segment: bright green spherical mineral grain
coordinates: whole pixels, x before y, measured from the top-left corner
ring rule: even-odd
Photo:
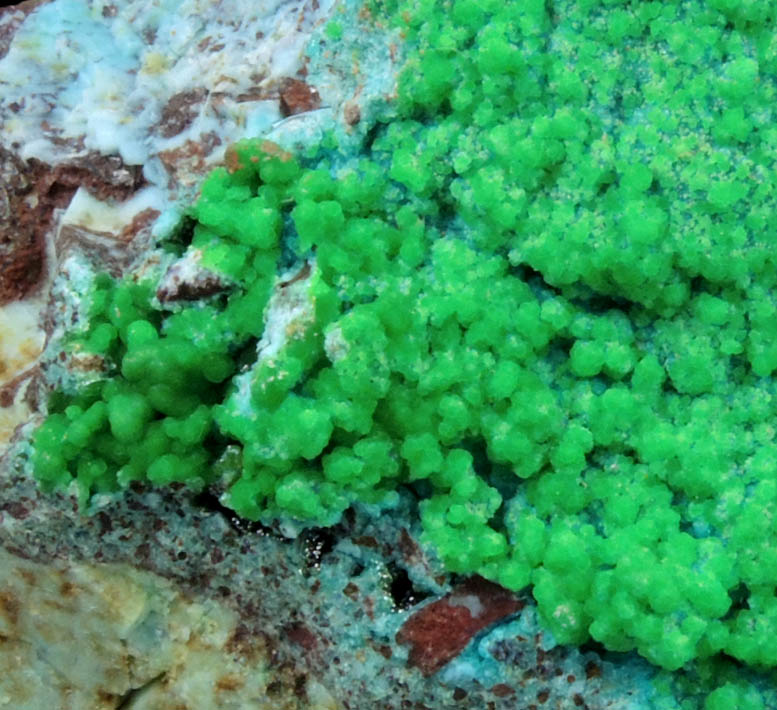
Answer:
[[[111,431],[118,441],[129,443],[138,441],[142,438],[146,424],[151,420],[152,410],[145,398],[139,394],[118,394],[109,400],[107,407]]]
[[[763,710],[764,704],[762,700],[754,689],[740,686],[733,683],[727,683],[714,691],[706,698],[704,705],[704,710]]]

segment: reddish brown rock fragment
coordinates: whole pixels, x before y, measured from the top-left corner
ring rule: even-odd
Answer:
[[[29,509],[20,501],[10,501],[0,505],[0,510],[1,510],[7,513],[12,517],[18,520],[24,520],[29,514]]]
[[[191,186],[197,184],[210,167],[206,160],[223,141],[216,133],[212,132],[202,135],[198,141],[188,140],[181,146],[177,148],[160,152],[158,156],[170,176],[169,186],[173,188],[178,184],[184,186]]]
[[[480,577],[473,577],[457,587],[444,597],[424,607],[410,617],[396,635],[397,643],[410,644],[409,664],[418,668],[427,676],[436,672],[461,652],[475,635],[485,628],[523,608],[523,603],[511,593],[499,586]]]
[[[0,265],[0,305],[14,300],[21,299],[34,288],[39,281],[43,270],[44,255],[43,247],[36,243],[14,248],[10,254],[0,254],[2,261]]]
[[[29,167],[14,154],[0,147],[0,304],[24,297],[38,282],[42,273],[44,249],[42,241],[49,224],[41,224],[41,217],[46,222],[46,216],[40,214],[40,200],[34,194],[34,178]]]
[[[151,208],[146,208],[135,215],[130,222],[122,231],[119,235],[120,240],[126,242],[132,241],[136,236],[142,232],[150,230],[157,217],[161,214],[158,210]]]
[[[142,175],[142,166],[126,166],[119,156],[105,156],[96,152],[91,152],[86,155],[52,167],[35,159],[28,161],[37,178],[37,188],[39,193],[44,194],[59,207],[66,207],[78,187],[83,187],[100,201],[113,200],[120,202],[127,200],[146,183]]]
[[[102,156],[94,152],[54,167],[35,159],[23,161],[13,153],[0,147],[0,249],[0,304],[23,298],[34,290],[43,277],[45,268],[46,238],[53,228],[54,209],[67,207],[77,189],[82,186],[100,200],[125,201],[144,184],[140,166],[125,166],[119,156]]]
[[[315,634],[302,623],[295,622],[285,628],[286,638],[309,652],[315,650],[318,645],[318,640]]]
[[[392,651],[390,646],[386,644],[378,644],[371,641],[370,644],[372,648],[387,660],[391,659],[392,655]]]
[[[491,692],[498,697],[507,697],[514,694],[515,690],[510,686],[504,683],[500,683],[491,687]]]
[[[318,91],[301,80],[295,79],[287,79],[282,86],[280,94],[280,106],[281,114],[286,117],[318,109],[321,104],[321,100]]]
[[[422,550],[408,532],[406,528],[401,528],[400,535],[398,541],[398,546],[405,562],[409,565],[417,564],[425,559]]]
[[[593,661],[589,661],[586,665],[585,670],[586,674],[586,678],[589,680],[596,678],[601,677],[601,668]]]
[[[180,92],[172,96],[164,107],[158,126],[159,134],[165,138],[170,138],[179,134],[189,127],[199,112],[202,103],[207,97],[207,90],[202,87]]]

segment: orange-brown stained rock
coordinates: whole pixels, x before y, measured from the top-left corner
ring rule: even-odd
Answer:
[[[473,577],[457,587],[444,597],[424,607],[410,617],[400,629],[396,637],[397,643],[410,644],[409,664],[418,668],[425,675],[432,675],[460,653],[477,633],[498,621],[520,610],[524,603],[504,588],[480,577]]]
[[[272,158],[278,158],[283,162],[287,162],[293,158],[292,153],[283,149],[277,143],[267,140],[263,140],[261,147],[263,152],[268,156]]]
[[[294,159],[293,154],[280,147],[277,143],[267,140],[263,140],[257,153],[250,155],[249,159],[250,163],[256,165],[257,163],[270,161],[277,159],[285,163]],[[232,174],[244,169],[248,166],[243,163],[241,158],[234,144],[226,148],[224,162],[228,172]]]
[[[187,140],[178,148],[162,151],[157,155],[170,176],[169,187],[173,187],[177,184],[185,186],[191,186],[200,182],[203,176],[211,166],[207,159],[222,142],[221,138],[213,131],[200,136],[198,141]]]

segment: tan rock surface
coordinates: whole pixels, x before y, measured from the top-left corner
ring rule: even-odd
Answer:
[[[30,375],[40,356],[45,343],[45,333],[40,325],[43,302],[39,299],[34,299],[29,301],[13,302],[0,307],[0,456],[18,426],[29,420],[32,414],[27,391]]]
[[[127,710],[198,710],[219,709],[294,710],[303,706],[299,697],[308,698],[303,707],[319,710],[335,710],[337,706],[323,687],[307,679],[303,688],[291,672],[271,668],[265,648],[253,638],[250,644],[241,642],[237,614],[214,601],[187,599],[170,581],[126,565],[81,563],[44,565],[17,558],[0,548],[0,691],[0,708],[21,710],[110,710],[121,707]]]

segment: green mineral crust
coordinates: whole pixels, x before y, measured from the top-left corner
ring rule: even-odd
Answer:
[[[777,191],[777,40],[774,3],[757,0],[556,0],[417,2],[372,8],[395,18],[409,51],[390,118],[375,124],[357,155],[340,153],[334,136],[306,155],[294,156],[258,139],[236,144],[226,164],[206,179],[188,224],[166,247],[192,256],[225,285],[220,293],[164,311],[154,296],[156,284],[136,275],[99,279],[90,295],[90,325],[69,346],[104,357],[106,376],[76,392],[58,392],[35,439],[34,469],[42,485],[67,486],[74,478],[83,498],[141,481],[206,486],[223,474],[224,451],[238,463],[224,500],[242,517],[332,525],[352,503],[390,505],[399,487],[415,491],[425,538],[452,572],[480,574],[515,591],[531,585],[543,621],[560,643],[599,642],[612,651],[634,651],[668,671],[697,664],[709,680],[723,657],[760,670],[777,667],[777,391]],[[720,671],[704,710],[761,709],[761,699]]]

